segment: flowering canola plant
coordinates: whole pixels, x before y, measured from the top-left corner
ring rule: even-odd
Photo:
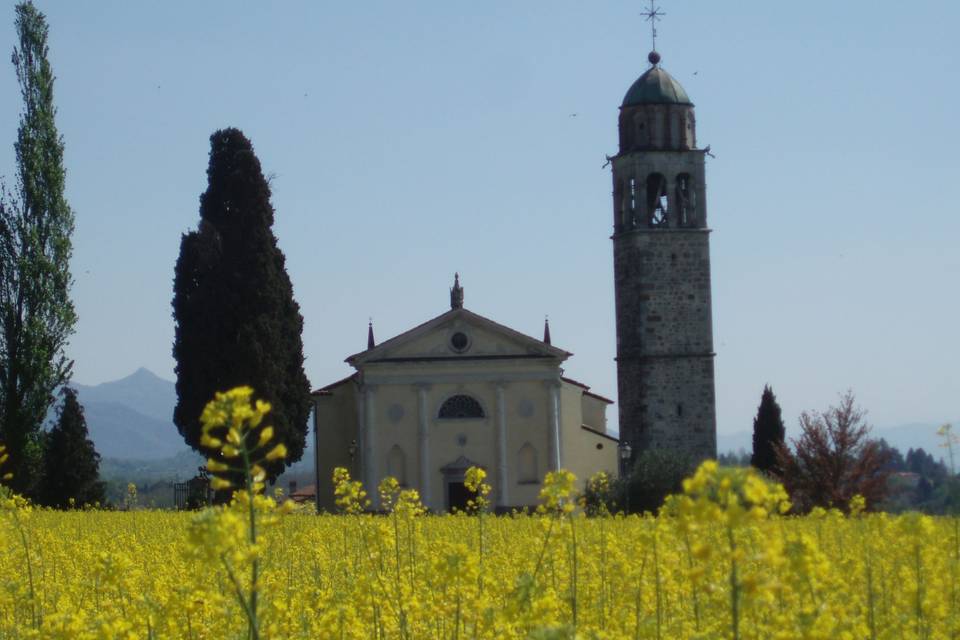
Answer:
[[[705,462],[657,516],[586,515],[576,507],[575,478],[562,469],[544,480],[539,514],[482,515],[488,489],[481,469],[468,473],[478,514],[426,515],[416,492],[388,479],[377,488],[387,515],[365,513],[366,491],[342,469],[335,474],[339,514],[289,513],[263,494],[256,462],[276,449],[259,425],[268,409],[245,392],[221,398],[220,413],[213,412],[209,437],[236,448],[236,454],[215,459],[211,471],[238,490],[232,503],[195,514],[144,510],[121,512],[94,510],[59,512],[36,508],[1,488],[0,502],[0,638],[393,638],[764,638],[883,639],[960,637],[960,523],[956,518],[866,513],[855,504],[850,515],[821,510],[805,517],[782,515],[788,504],[782,488],[745,469],[727,469]]]

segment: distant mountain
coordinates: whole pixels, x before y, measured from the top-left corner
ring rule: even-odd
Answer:
[[[143,414],[125,405],[115,402],[106,402],[86,401],[81,394],[80,400],[83,405],[91,438],[101,456],[122,459],[142,459],[147,460],[171,457],[187,448],[172,422],[165,422]]]
[[[125,378],[92,386],[74,384],[85,407],[91,403],[112,403],[124,405],[146,416],[172,425],[172,416],[176,401],[175,383],[163,379],[146,369],[141,367]]]
[[[131,375],[121,379],[92,386],[74,384],[84,409],[88,428],[97,450],[103,458],[115,458],[121,460],[158,460],[175,456],[188,448],[171,420],[176,399],[174,383],[161,378],[141,367]]]
[[[898,449],[905,455],[910,448],[922,448],[936,458],[946,458],[946,450],[939,446],[944,442],[936,433],[941,424],[912,423],[904,425],[882,428],[872,428],[871,437],[885,439],[888,444]],[[718,434],[718,453],[736,452],[742,449],[748,452],[752,451],[752,431],[741,431],[730,434]],[[787,437],[788,441],[798,435],[788,432]],[[960,427],[960,420],[952,422],[955,426]]]
[[[96,385],[74,385],[84,410],[91,437],[104,462],[103,472],[106,477],[133,473],[154,478],[192,477],[202,459],[187,447],[172,421],[176,399],[175,384],[141,368],[125,378]],[[307,449],[294,471],[304,468],[312,469],[313,451],[312,433],[308,438]]]

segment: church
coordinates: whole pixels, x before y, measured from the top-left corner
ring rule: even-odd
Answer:
[[[573,354],[552,345],[547,324],[541,341],[463,308],[464,290],[456,276],[450,295],[450,310],[378,345],[370,327],[366,349],[345,359],[356,371],[353,375],[313,392],[318,509],[333,510],[332,469],[343,466],[363,482],[375,509],[377,505],[376,487],[385,476],[395,476],[403,487],[417,488],[425,506],[434,511],[463,509],[471,495],[464,487],[464,474],[471,465],[485,469],[492,489],[491,502],[497,511],[536,505],[544,473],[564,467],[583,479],[598,471],[617,472],[618,439],[606,432],[606,409],[613,401],[591,392],[589,386],[563,376],[562,364]]]
[[[551,344],[548,326],[541,341],[463,309],[463,289],[455,279],[449,311],[377,346],[371,330],[366,350],[346,358],[356,373],[314,392],[316,448],[317,508],[332,508],[332,468],[342,465],[363,482],[376,507],[376,486],[389,474],[417,490],[430,510],[461,508],[469,497],[463,484],[465,470],[474,464],[487,470],[497,510],[534,505],[544,473],[560,468],[571,469],[582,481],[597,471],[629,469],[643,451],[660,450],[694,462],[716,456],[716,423],[710,258],[704,164],[710,148],[697,148],[694,105],[681,85],[660,65],[661,57],[654,49],[648,56],[649,67],[628,89],[619,109],[619,151],[608,159],[612,169],[612,228],[619,419],[619,440],[606,432],[606,407],[613,402],[591,392],[589,387],[563,376],[562,364],[571,354]],[[653,8],[648,15],[652,22],[659,15]]]

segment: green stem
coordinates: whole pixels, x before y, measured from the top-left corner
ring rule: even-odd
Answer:
[[[35,629],[39,629],[41,622],[41,616],[36,613],[36,597],[31,557],[30,556],[30,549],[28,540],[15,507],[12,512],[16,526],[18,530],[25,553],[30,593],[31,622]]]
[[[248,621],[249,628],[252,629],[255,623],[255,613],[250,610],[249,605],[243,593],[242,586],[225,555],[221,555],[221,561],[224,566],[228,576],[231,580],[235,593]]]
[[[727,527],[729,545],[731,556],[731,568],[729,577],[731,593],[731,614],[732,636],[733,640],[739,640],[740,604],[740,586],[738,574],[738,565],[735,557],[736,549],[736,545],[732,525]]]
[[[700,632],[700,607],[698,590],[695,582],[691,579],[691,588],[694,607],[694,615],[695,631]],[[686,552],[688,568],[689,573],[693,571],[694,565],[689,531],[684,531],[684,540]]]
[[[656,636],[658,640],[662,639],[662,618],[663,614],[662,607],[662,588],[661,575],[659,561],[659,554],[657,540],[657,533],[655,528],[652,539],[653,543],[654,571],[655,580],[656,610]]]
[[[577,540],[573,516],[571,515],[569,518],[572,542],[572,564],[571,587],[571,599],[573,627],[574,635],[576,634],[578,619],[577,582],[578,563],[577,552]]]
[[[244,465],[244,471],[249,502],[249,541],[252,546],[256,546],[257,539],[254,481],[251,471],[250,459],[245,440],[247,434],[244,434],[244,439],[240,444]],[[251,586],[249,610],[249,636],[254,640],[259,640],[259,628],[257,612],[258,606],[258,593],[259,559],[255,556],[251,564]]]
[[[917,581],[917,592],[915,606],[915,610],[917,629],[917,637],[922,637],[923,623],[923,616],[922,603],[924,594],[923,593],[922,561],[920,544],[915,544],[915,565]]]
[[[552,531],[554,525],[555,519],[551,518],[550,523],[543,542],[533,574],[533,578],[535,579],[539,573]]]
[[[605,526],[606,514],[600,515],[600,530],[601,552],[600,568],[601,580],[600,601],[601,629],[606,630],[606,592],[607,588],[606,581],[606,547]]]

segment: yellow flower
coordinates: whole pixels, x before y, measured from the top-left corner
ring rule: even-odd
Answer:
[[[468,500],[468,507],[471,512],[476,512],[485,510],[489,505],[489,501],[487,498],[491,490],[490,485],[484,482],[486,475],[486,471],[480,467],[472,466],[465,472],[464,487],[475,494],[473,499]]]
[[[257,446],[258,449],[266,445],[272,438],[274,434],[274,430],[272,426],[268,426],[263,429],[260,434]]]
[[[569,513],[574,509],[573,493],[576,480],[576,476],[571,472],[564,469],[559,470],[548,472],[544,479],[543,486],[539,494],[540,507],[543,511],[555,513]]]
[[[266,454],[265,459],[268,461],[272,461],[285,458],[287,454],[287,448],[283,443],[278,444]]]
[[[201,445],[205,447],[214,448],[220,448],[223,444],[222,440],[218,438],[213,437],[206,433],[201,436]]]
[[[223,472],[229,470],[229,466],[224,463],[219,462],[213,459],[214,458],[209,458],[206,464],[206,468],[211,472],[216,473]]]

